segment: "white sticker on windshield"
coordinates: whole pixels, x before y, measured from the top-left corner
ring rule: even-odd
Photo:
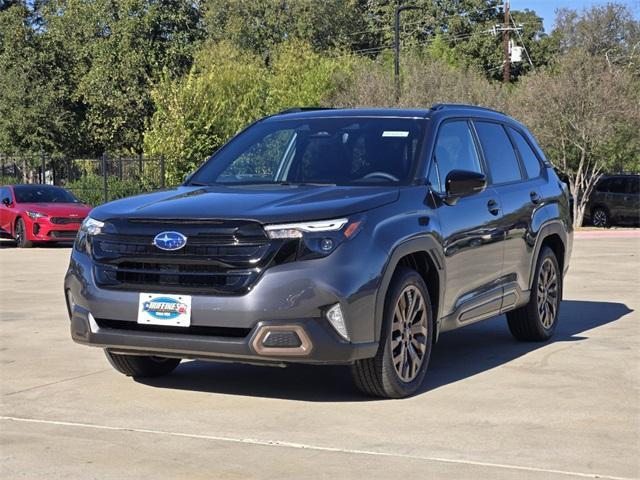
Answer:
[[[383,131],[382,136],[383,137],[400,137],[405,138],[403,137],[408,137],[409,133],[408,131]]]

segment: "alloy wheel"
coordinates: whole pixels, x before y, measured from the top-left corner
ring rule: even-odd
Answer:
[[[559,290],[558,275],[554,264],[551,259],[547,257],[542,264],[539,272],[537,286],[537,299],[538,313],[544,329],[550,329],[555,321],[558,307],[559,295]]]
[[[427,352],[427,312],[423,295],[415,285],[409,285],[402,292],[397,301],[394,311],[391,336],[391,345],[393,364],[398,376],[405,382],[411,382],[418,374]]]
[[[601,209],[598,209],[594,212],[593,217],[593,225],[597,227],[601,227],[603,228],[607,226],[607,215],[605,211]]]

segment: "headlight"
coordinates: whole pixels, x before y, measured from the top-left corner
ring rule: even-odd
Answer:
[[[80,226],[80,231],[89,235],[94,235],[99,234],[104,226],[104,222],[99,221],[88,216],[87,216],[82,223],[81,228]]]
[[[46,217],[47,217],[47,215],[39,212],[33,211],[26,211],[26,213],[30,218],[35,219]]]
[[[361,229],[364,218],[361,214],[352,218],[343,218],[328,220],[270,225],[265,226],[265,230],[270,239],[293,240],[299,240],[295,255],[295,259],[304,260],[327,256],[335,250],[340,244],[354,236]]]
[[[342,219],[319,221],[295,223],[275,225],[266,225],[265,230],[271,239],[286,238],[299,238],[303,237],[303,233],[328,232],[338,231],[348,222],[348,218],[340,218]]]

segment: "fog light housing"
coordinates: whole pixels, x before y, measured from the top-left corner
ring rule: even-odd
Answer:
[[[303,344],[295,331],[269,331],[263,336],[262,345],[269,348],[297,348]]]
[[[345,324],[343,314],[339,303],[334,305],[326,311],[325,315],[327,319],[332,326],[341,337],[346,340],[350,341],[349,335]]]

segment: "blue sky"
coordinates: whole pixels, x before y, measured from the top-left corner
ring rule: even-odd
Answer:
[[[526,9],[533,10],[544,19],[544,24],[545,32],[549,33],[553,27],[555,16],[555,10],[558,8],[570,8],[580,11],[593,5],[608,3],[603,0],[511,0],[511,9],[516,10],[522,10]],[[615,0],[620,3],[624,3],[629,6],[635,17],[639,19],[640,13],[640,0]]]

